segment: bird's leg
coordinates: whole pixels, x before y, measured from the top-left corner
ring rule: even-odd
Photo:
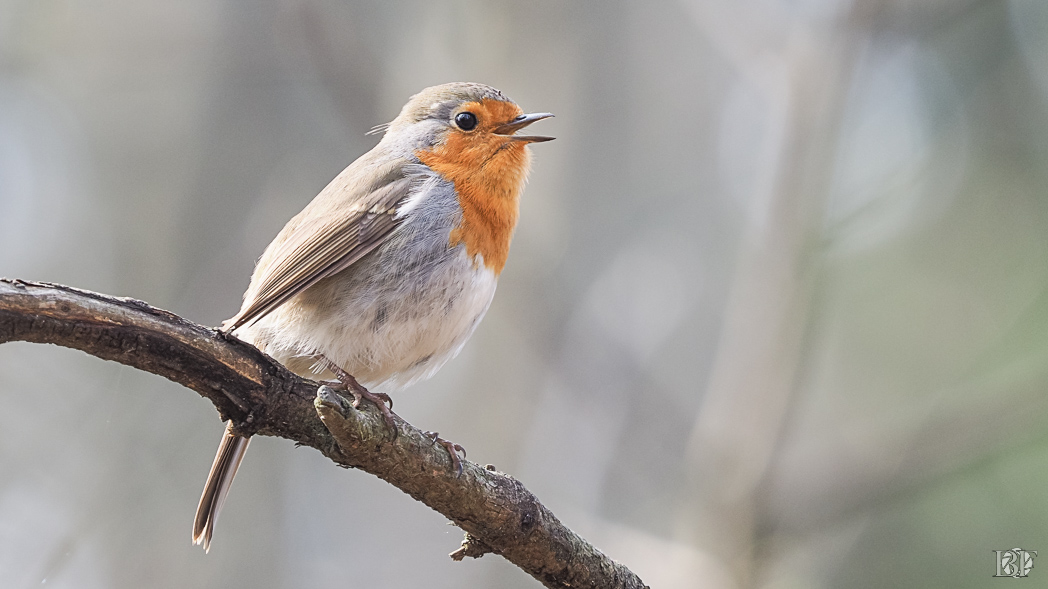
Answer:
[[[338,381],[354,398],[352,406],[358,409],[362,399],[366,399],[376,405],[382,414],[387,425],[394,433],[394,438],[398,432],[392,413],[392,400],[390,396],[384,393],[372,393],[364,387],[350,374],[329,359],[322,355],[317,355],[318,361],[327,369],[335,375]]]
[[[441,438],[437,432],[427,431],[422,433],[431,439],[432,443],[441,445],[447,450],[450,456],[456,473],[456,477],[461,475],[463,470],[462,462],[457,453],[462,451],[462,457],[466,458],[466,450],[460,445]]]

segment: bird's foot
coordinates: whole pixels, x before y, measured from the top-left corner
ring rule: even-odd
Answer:
[[[463,468],[461,460],[458,455],[458,451],[462,453],[462,457],[466,458],[466,450],[460,445],[441,438],[437,432],[431,432],[427,431],[422,433],[426,436],[431,439],[432,443],[441,445],[446,449],[450,456],[452,461],[452,465],[456,473],[456,477],[460,476],[463,472]]]
[[[350,374],[321,354],[318,360],[337,377],[338,384],[353,396],[352,407],[359,408],[361,401],[366,399],[375,405],[381,413],[387,425],[391,430],[395,438],[399,433],[391,410],[393,403],[390,396],[384,393],[374,393],[369,391]]]

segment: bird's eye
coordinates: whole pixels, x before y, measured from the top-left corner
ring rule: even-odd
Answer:
[[[455,124],[461,129],[465,131],[469,131],[474,129],[478,123],[476,115],[470,112],[461,112],[455,116]]]

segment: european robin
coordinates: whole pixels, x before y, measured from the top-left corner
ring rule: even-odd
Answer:
[[[392,122],[375,130],[386,130],[379,144],[348,166],[280,231],[258,260],[240,311],[221,327],[257,347],[301,376],[333,380],[354,396],[354,406],[366,399],[377,404],[392,427],[388,393],[368,391],[371,386],[388,392],[429,377],[459,352],[488,309],[507,256],[531,159],[527,145],[553,138],[515,133],[552,113],[527,114],[497,89],[476,83],[451,83],[426,89],[411,98]],[[250,440],[234,433],[228,423],[201,497],[194,522],[193,541],[209,550],[216,519]],[[456,468],[461,469],[456,446],[433,436],[448,449]]]

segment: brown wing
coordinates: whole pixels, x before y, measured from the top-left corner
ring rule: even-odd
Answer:
[[[354,183],[350,181],[354,171],[348,168],[299,214],[288,223],[260,259],[240,313],[223,324],[223,330],[230,331],[259,319],[292,297],[326,277],[333,275],[347,268],[379,245],[397,225],[396,210],[411,190],[412,181],[398,169],[393,169],[356,195],[346,193]]]

